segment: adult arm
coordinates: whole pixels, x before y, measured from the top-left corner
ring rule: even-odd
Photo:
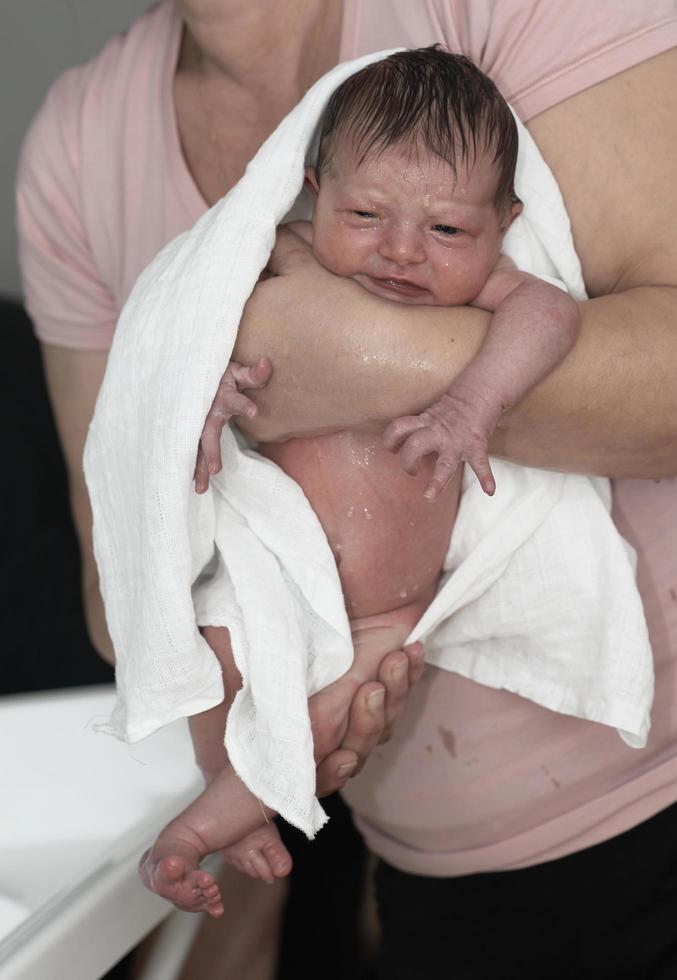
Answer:
[[[82,565],[82,593],[87,626],[91,641],[104,660],[114,664],[114,652],[107,629],[97,570],[92,547],[92,514],[84,478],[82,459],[87,432],[106,365],[107,353],[100,351],[82,351],[42,343],[41,348],[48,389],[67,469],[71,509],[79,542]]]
[[[579,342],[563,363],[502,419],[491,443],[492,452],[524,464],[620,477],[659,477],[677,472],[677,387],[673,379],[677,358],[677,200],[673,188],[677,162],[677,95],[673,82],[677,68],[677,50],[673,49],[576,95],[535,118],[529,126],[563,191],[591,300],[582,304]],[[383,428],[393,417],[420,412],[439,396],[479,349],[490,317],[480,310],[404,307],[366,294],[356,284],[338,279],[315,264],[303,242],[284,240],[275,264],[281,275],[260,285],[250,301],[237,350],[238,358],[251,363],[262,351],[270,357],[275,370],[269,388],[254,397],[260,408],[258,420],[247,427],[255,437],[267,440],[347,428]]]

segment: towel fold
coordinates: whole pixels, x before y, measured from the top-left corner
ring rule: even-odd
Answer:
[[[274,245],[276,226],[289,212],[302,188],[305,162],[328,97],[349,74],[392,52],[382,52],[338,66],[319,81],[260,148],[240,182],[190,230],[165,247],[139,278],[120,317],[86,447],[85,470],[94,516],[94,542],[108,625],[117,656],[118,700],[108,729],[128,742],[138,740],[173,720],[208,709],[224,699],[220,665],[198,631],[198,624],[229,627],[234,656],[244,681],[227,719],[226,745],[233,767],[254,794],[311,837],[326,819],[317,799],[307,697],[345,673],[353,659],[350,632],[334,558],[321,526],[298,485],[226,428],[222,438],[223,469],[203,497],[193,493],[192,474],[202,425],[233,348],[242,310]],[[468,477],[439,592],[409,639],[425,638],[428,661],[494,687],[504,687],[555,710],[616,726],[629,744],[645,744],[653,691],[651,654],[630,551],[612,526],[607,481],[526,469],[492,459],[499,490],[491,502]],[[558,277],[576,299],[586,297],[568,220],[557,185],[526,130],[518,123],[521,138],[515,188],[526,207],[505,238],[504,250],[522,269],[547,277]]]

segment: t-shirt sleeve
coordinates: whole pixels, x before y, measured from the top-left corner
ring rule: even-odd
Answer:
[[[39,339],[50,344],[84,350],[106,350],[110,346],[118,314],[113,296],[103,279],[88,241],[84,201],[84,190],[80,167],[79,124],[85,88],[84,68],[75,68],[63,74],[52,87],[25,137],[19,161],[16,196],[19,256],[26,306]]]
[[[415,0],[344,0],[345,17],[341,56],[345,59],[389,47],[419,47],[440,42],[452,52],[463,53],[492,78],[524,122],[583,90],[677,45],[677,0]]]
[[[463,4],[464,16],[459,18],[456,5],[446,7],[450,18],[453,10],[463,49],[496,83],[504,96],[525,121],[583,90],[677,45],[677,0],[652,0],[648,2],[633,0],[571,0],[554,4],[551,0],[468,0]]]

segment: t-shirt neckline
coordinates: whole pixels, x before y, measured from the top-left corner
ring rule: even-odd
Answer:
[[[167,0],[166,4],[170,18],[169,31],[169,40],[162,84],[165,97],[163,101],[165,108],[165,122],[167,145],[167,158],[170,162],[170,167],[175,188],[190,218],[191,224],[200,218],[210,207],[200,191],[188,166],[181,143],[174,99],[174,79],[177,68],[184,28],[182,19],[172,0]],[[343,14],[339,44],[339,63],[348,57],[346,48],[349,43],[349,29],[354,20],[353,0],[343,0]]]

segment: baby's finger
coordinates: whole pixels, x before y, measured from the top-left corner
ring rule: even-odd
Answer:
[[[229,365],[232,374],[240,390],[248,388],[263,388],[268,382],[272,374],[272,365],[270,361],[267,357],[261,357],[255,366],[243,366],[233,362]]]
[[[385,449],[392,452],[396,452],[404,440],[411,434],[427,424],[422,420],[420,416],[405,416],[393,420],[386,428],[383,434],[382,441]]]
[[[222,416],[214,414],[213,415],[211,409],[203,428],[200,441],[209,473],[214,474],[220,471],[222,464],[220,446],[220,438],[223,427],[225,423]]]
[[[436,500],[444,490],[458,468],[458,461],[452,457],[438,457],[434,470],[433,475],[424,493],[425,499],[432,502]]]
[[[494,494],[496,487],[495,481],[487,455],[483,452],[475,455],[467,460],[477,478],[483,491],[490,496]]]
[[[196,493],[201,494],[207,491],[209,484],[209,471],[206,458],[201,445],[199,445],[198,450],[194,474],[195,488]]]
[[[227,399],[223,399],[223,406],[216,409],[221,413],[221,428],[234,416],[242,416],[252,419],[256,416],[258,409],[253,401],[243,394],[230,392]]]
[[[400,463],[405,472],[415,476],[419,471],[423,457],[439,450],[439,443],[433,431],[430,427],[420,429],[408,437],[400,451]]]

